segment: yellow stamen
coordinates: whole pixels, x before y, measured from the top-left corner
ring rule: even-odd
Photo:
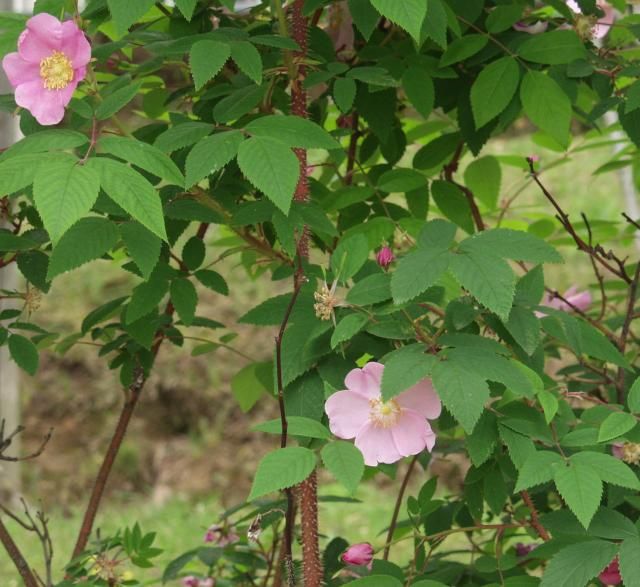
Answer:
[[[373,399],[369,401],[370,405],[370,419],[374,424],[377,427],[387,428],[395,425],[401,415],[402,409],[398,403],[393,399],[387,402],[385,402],[380,399]]]
[[[40,76],[44,82],[45,88],[51,90],[60,90],[65,88],[72,82],[74,75],[74,71],[71,62],[64,53],[58,51],[54,51],[51,55],[43,59],[40,63]]]

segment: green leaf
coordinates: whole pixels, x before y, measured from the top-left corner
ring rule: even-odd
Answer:
[[[59,275],[76,268],[88,262],[101,257],[116,245],[118,238],[118,231],[114,223],[103,218],[95,217],[89,217],[80,220],[69,229],[60,239],[54,248],[51,256],[48,270],[47,279],[50,280]]]
[[[161,202],[158,194],[151,184],[140,174],[125,164],[106,158],[92,158],[86,165],[99,174],[101,187],[111,199],[134,218],[166,242],[167,238]]]
[[[514,97],[520,81],[520,70],[516,60],[511,57],[503,57],[483,68],[472,87],[470,96],[473,115],[477,128],[481,128],[504,111]]]
[[[567,546],[554,555],[544,573],[540,587],[584,587],[601,572],[615,557],[617,550],[617,544],[601,540],[589,540]]]
[[[578,327],[580,344],[580,352],[601,360],[609,362],[626,369],[630,369],[630,365],[626,359],[613,344],[610,340],[605,337],[603,333],[583,319],[572,317]],[[565,319],[569,316],[562,314]]]
[[[195,273],[195,276],[202,285],[225,296],[229,294],[229,288],[224,278],[218,273],[212,270],[200,270]]]
[[[514,306],[510,312],[508,321],[504,324],[510,334],[529,356],[533,355],[540,343],[541,338],[540,325],[539,320],[531,310],[518,306]]]
[[[169,156],[155,146],[131,138],[112,136],[101,137],[99,144],[103,151],[145,170],[175,185],[184,186],[184,178],[179,169]]]
[[[253,407],[263,394],[269,394],[272,375],[272,367],[271,363],[253,363],[246,366],[233,376],[231,383],[232,392],[238,403],[242,411],[246,413]]]
[[[50,154],[47,158],[37,154],[29,154],[9,158],[0,162],[0,181],[3,193],[10,194],[17,192],[32,184],[40,167],[44,164],[55,165],[61,158],[51,158]],[[62,156],[62,160],[66,160],[70,156],[66,154]]]
[[[464,365],[456,361],[441,361],[435,364],[432,375],[432,381],[435,389],[443,404],[460,423],[467,433],[471,433],[481,415],[490,396],[489,388],[485,380],[476,374],[467,370]]]
[[[640,376],[634,382],[631,387],[627,395],[627,404],[631,412],[636,413],[640,413]]]
[[[356,81],[350,78],[338,78],[334,80],[333,89],[333,95],[334,101],[342,113],[345,114],[351,110],[356,96],[357,88]]]
[[[291,487],[305,480],[313,471],[316,465],[316,458],[314,452],[302,447],[288,447],[276,450],[266,455],[259,463],[248,500],[250,501],[276,491]]]
[[[619,556],[619,566],[625,587],[640,587],[640,538],[636,537],[625,538],[620,547]]]
[[[38,247],[38,243],[25,236],[18,236],[7,230],[0,229],[0,251],[19,251],[26,250]]]
[[[408,32],[416,42],[420,42],[420,36],[422,25],[427,13],[427,3],[423,0],[403,0],[401,3],[396,0],[370,0],[373,7],[382,15]]]
[[[356,274],[366,262],[369,255],[369,244],[365,235],[358,233],[343,238],[335,249],[331,259],[331,267],[334,274],[341,282],[345,282]]]
[[[492,156],[485,156],[471,162],[464,172],[465,185],[473,192],[474,196],[490,209],[495,209],[500,191],[502,174],[498,159]]]
[[[34,181],[34,199],[36,207],[53,242],[57,242],[65,231],[89,211],[97,199],[99,191],[99,176],[87,165],[80,165],[74,157],[65,157],[54,161],[47,160],[40,166]]]
[[[300,175],[300,164],[296,156],[290,148],[279,141],[264,137],[253,137],[246,140],[240,145],[238,153],[238,163],[240,168],[249,181],[269,198],[285,215],[288,213]]]
[[[472,462],[475,467],[479,467],[488,460],[491,455],[498,440],[498,431],[496,417],[491,411],[485,411],[482,415],[471,434],[467,436],[465,443]]]
[[[367,323],[369,319],[366,314],[354,313],[346,316],[340,320],[333,333],[331,339],[331,348],[334,349],[341,343],[349,340],[363,328]]]
[[[640,489],[640,483],[635,473],[630,467],[620,460],[611,455],[590,451],[582,451],[571,456],[571,462],[590,468],[596,472],[602,481],[619,486],[637,490]]]
[[[120,233],[129,254],[145,279],[149,278],[159,259],[162,243],[160,239],[138,222],[126,222],[119,225]]]
[[[346,587],[402,587],[402,582],[397,578],[389,575],[373,574],[372,575],[351,581],[343,585]]]
[[[598,442],[606,442],[622,436],[631,430],[636,426],[637,422],[636,418],[631,414],[623,412],[613,412],[604,420],[600,426],[598,436]]]
[[[252,43],[244,41],[231,43],[231,57],[241,71],[259,86],[262,82],[263,77],[263,62],[260,54]]]
[[[545,417],[545,421],[549,424],[553,419],[558,412],[559,404],[558,400],[550,391],[543,390],[538,393],[538,399],[541,406],[543,410]]]
[[[370,0],[348,0],[349,11],[353,19],[355,25],[365,39],[368,41],[371,35],[380,19],[378,12],[372,7]]]
[[[218,102],[214,107],[213,113],[216,121],[220,123],[227,123],[237,119],[243,116],[255,108],[262,100],[266,91],[266,86],[258,86],[251,84],[235,91]]]
[[[422,22],[421,36],[423,39],[430,38],[442,48],[446,50],[447,44],[447,30],[449,22],[447,11],[450,7],[444,5],[442,0],[429,0],[427,4],[427,18]]]
[[[194,43],[190,51],[189,62],[193,77],[196,91],[200,90],[207,82],[218,74],[231,55],[230,45],[212,40],[205,40]]]
[[[187,326],[191,325],[195,316],[198,299],[196,288],[190,280],[185,278],[179,278],[171,282],[170,292],[171,300],[181,321]]]
[[[424,118],[428,118],[434,108],[435,100],[435,89],[433,81],[426,69],[414,66],[408,68],[404,74],[402,80],[402,85],[409,100],[414,107]]]
[[[55,129],[36,132],[25,137],[0,154],[0,162],[6,159],[19,155],[47,152],[51,150],[66,150],[76,148],[85,145],[88,141],[87,136],[76,131],[65,129]]]
[[[206,177],[219,171],[237,155],[240,146],[244,139],[242,131],[232,130],[225,132],[219,133],[203,138],[193,147],[186,159],[186,176],[185,187],[188,189]]]
[[[442,56],[439,63],[439,67],[443,68],[466,59],[474,55],[484,48],[488,42],[488,37],[482,34],[468,34],[452,42]]]
[[[140,284],[134,288],[129,304],[126,310],[126,323],[130,324],[143,317],[148,315],[155,310],[160,302],[164,297],[168,290],[168,284],[167,280],[155,279],[154,280],[153,275],[151,280]]]
[[[425,354],[425,348],[423,344],[412,344],[400,348],[387,355],[381,385],[381,390],[384,401],[389,400],[412,387],[430,375],[436,364],[436,356]]]
[[[554,263],[562,263],[563,259],[556,249],[543,240],[527,232],[516,230],[498,228],[483,231],[464,240],[460,245],[460,250],[468,252],[473,251],[482,252],[513,260],[537,263],[549,262]]]
[[[8,341],[8,346],[11,357],[19,367],[32,376],[37,373],[39,362],[39,357],[37,347],[27,338],[17,334],[10,334]]]
[[[520,90],[520,96],[525,113],[533,123],[548,134],[564,147],[568,147],[569,139],[569,133],[572,114],[571,102],[557,82],[549,76],[537,71],[528,71],[523,80]]]
[[[187,21],[191,21],[194,12],[197,4],[197,0],[175,0],[175,3],[179,10],[180,10]]]
[[[287,431],[290,436],[297,436],[322,439],[329,439],[331,436],[330,432],[324,425],[317,421],[310,418],[297,416],[287,416]],[[282,423],[279,418],[254,425],[251,429],[255,431],[281,435]]]
[[[127,30],[152,8],[154,4],[154,0],[137,0],[133,2],[130,0],[107,0],[108,7],[113,17],[113,19],[120,34],[124,34]]]
[[[352,305],[361,306],[369,305],[379,303],[387,300],[391,298],[391,275],[387,273],[377,273],[368,276],[354,284],[354,286],[347,292],[346,301]]]
[[[586,58],[586,53],[585,46],[576,33],[572,30],[555,30],[544,34],[532,35],[519,46],[518,53],[524,59],[532,62],[553,65],[569,63],[576,60]]]
[[[568,466],[562,466],[555,469],[554,478],[557,489],[567,505],[586,529],[588,527],[600,504],[602,493],[602,482],[598,474],[590,467],[573,462]]]
[[[563,466],[563,460],[557,453],[548,451],[536,451],[529,456],[524,462],[520,470],[514,492],[519,492],[528,488],[546,483],[552,480],[554,476],[556,466]]]
[[[468,200],[460,188],[456,185],[450,182],[441,180],[434,180],[431,185],[431,193],[434,201],[444,216],[459,226],[469,234],[474,233],[474,224]]]
[[[381,191],[388,193],[404,193],[427,187],[427,181],[425,176],[416,170],[403,168],[396,168],[382,174],[378,180],[377,184],[377,188]]]
[[[515,276],[509,264],[501,258],[493,256],[482,251],[471,249],[452,256],[451,263],[451,271],[461,286],[468,290],[481,304],[498,315],[502,320],[508,320],[515,292]]]
[[[245,130],[255,137],[277,140],[289,147],[298,147],[308,149],[314,148],[331,150],[340,148],[340,144],[323,128],[310,120],[298,116],[288,115],[268,115],[256,119],[248,124]]]
[[[155,140],[154,145],[162,151],[166,153],[170,153],[194,144],[211,133],[213,130],[213,126],[207,123],[191,121],[171,127],[159,135]]]
[[[391,289],[395,303],[400,304],[407,302],[419,295],[435,284],[442,277],[449,267],[451,256],[450,252],[446,250],[418,248],[415,252],[411,253],[400,260],[391,278]]]
[[[136,81],[121,88],[106,96],[102,102],[96,107],[95,115],[98,120],[106,120],[115,114],[135,98],[142,84],[142,81]]]
[[[327,468],[340,483],[353,495],[356,490],[365,470],[364,459],[361,452],[351,443],[340,441],[335,441],[323,446],[321,453],[322,461]]]

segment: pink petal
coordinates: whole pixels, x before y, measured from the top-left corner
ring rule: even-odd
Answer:
[[[71,60],[74,69],[88,64],[91,58],[91,47],[86,37],[73,21],[69,20],[62,23],[62,32],[61,51]]]
[[[62,25],[58,19],[46,13],[40,13],[27,21],[27,28],[20,36],[18,43],[18,51],[25,60],[35,63],[40,63],[41,60],[50,55],[54,50],[60,50],[62,38]]]
[[[379,463],[386,463],[388,464],[396,462],[403,457],[398,451],[390,428],[376,427],[372,422],[367,422],[360,430],[357,435],[355,441],[355,446],[360,450],[363,455],[366,465],[371,466],[375,466]]]
[[[325,404],[325,411],[329,418],[330,428],[333,434],[340,438],[349,439],[356,437],[359,431],[368,419],[370,408],[369,401],[359,394],[349,390],[337,392],[330,396]]]
[[[421,453],[426,447],[430,452],[435,444],[436,436],[427,422],[422,415],[412,410],[403,410],[397,425],[391,428],[393,438],[399,453],[403,456],[410,456]]]
[[[18,105],[30,111],[40,125],[54,125],[59,123],[64,118],[65,108],[71,98],[77,84],[73,82],[63,90],[48,90],[44,87],[42,80],[38,80],[25,83],[18,86],[15,91],[15,100]]]
[[[15,87],[26,82],[40,80],[39,65],[28,62],[21,58],[17,52],[6,54],[2,61],[2,66],[11,85]]]
[[[600,19],[597,22],[593,29],[593,36],[597,39],[602,39],[608,34],[615,19],[614,10],[612,6],[607,3],[598,2],[598,6],[604,11],[604,16]]]
[[[592,301],[592,297],[590,291],[587,290],[568,297],[565,293],[565,298],[575,307],[584,312],[588,310],[591,305]],[[570,307],[566,309],[574,309]]]
[[[403,407],[414,411],[428,419],[435,419],[439,417],[441,412],[441,402],[429,379],[424,379],[406,391],[397,396],[396,401]]]
[[[566,0],[567,5],[573,12],[582,14],[582,12],[576,0]]]
[[[369,362],[361,369],[355,369],[349,372],[345,379],[345,384],[348,389],[357,393],[369,399],[374,399],[380,397],[380,386],[384,365],[376,362]]]

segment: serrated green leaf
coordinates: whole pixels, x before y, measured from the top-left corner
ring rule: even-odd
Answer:
[[[29,135],[17,142],[0,154],[0,162],[15,156],[36,153],[41,153],[53,150],[66,150],[76,148],[84,145],[88,142],[88,138],[83,134],[79,132],[67,129],[57,129],[53,130],[43,130]]]
[[[106,158],[93,158],[86,164],[99,174],[101,187],[111,199],[134,218],[162,239],[167,240],[163,213],[159,195],[150,183],[140,174],[125,164]]]
[[[242,411],[246,413],[253,407],[263,394],[270,393],[269,386],[265,380],[265,376],[271,376],[272,367],[271,363],[253,363],[246,366],[233,376],[231,383],[231,390]]]
[[[464,172],[465,185],[473,192],[474,196],[490,209],[495,209],[500,191],[502,174],[500,164],[497,158],[490,156],[485,156],[471,162]]]
[[[627,395],[627,404],[631,412],[636,413],[640,413],[640,376],[634,382],[631,387]]]
[[[488,42],[488,38],[483,34],[469,34],[457,39],[450,43],[440,60],[439,65],[442,68],[464,60],[474,55],[484,48]]]
[[[472,87],[470,96],[473,115],[477,128],[481,128],[504,111],[514,97],[520,81],[520,70],[516,60],[511,57],[503,57],[483,68]]]
[[[401,259],[392,275],[391,282],[391,289],[395,303],[400,304],[407,302],[419,295],[435,284],[442,277],[449,267],[452,256],[448,250],[419,248]]]
[[[525,114],[534,124],[547,133],[561,145],[566,148],[569,143],[569,135],[572,113],[571,102],[557,82],[549,76],[537,71],[528,71],[523,79],[520,90],[520,96]]]
[[[142,84],[142,81],[136,81],[121,88],[106,96],[102,102],[96,107],[95,115],[98,120],[105,120],[109,118],[125,107],[128,103],[132,101],[138,93]]]
[[[252,43],[244,41],[231,43],[231,57],[241,71],[259,86],[262,82],[263,66],[261,55]]]
[[[619,557],[619,564],[620,572],[624,582],[625,587],[640,587],[640,538],[636,537],[629,537],[624,540],[620,546]]]
[[[291,487],[305,480],[313,471],[316,465],[316,458],[314,452],[302,447],[288,447],[276,450],[266,455],[259,463],[248,499],[250,501],[276,491]]]
[[[175,185],[184,186],[184,178],[179,169],[169,156],[158,148],[147,143],[130,138],[114,136],[106,136],[101,138],[99,144],[103,151],[145,170]]]
[[[322,461],[327,468],[340,483],[353,495],[356,490],[365,470],[364,459],[361,452],[352,444],[344,441],[334,441],[324,446],[321,452]]]
[[[466,239],[460,243],[460,250],[465,251],[477,250],[512,260],[539,263],[549,262],[554,263],[561,263],[563,259],[556,249],[541,239],[529,233],[522,231],[498,228],[483,231]]]
[[[636,418],[631,414],[623,412],[613,412],[604,420],[600,426],[598,436],[598,442],[606,442],[624,435],[635,427],[637,423]]]
[[[509,319],[504,324],[509,333],[528,355],[533,355],[540,343],[541,337],[539,320],[532,311],[518,306],[514,306],[509,315]]]
[[[572,461],[571,465],[557,467],[554,474],[554,481],[560,494],[568,506],[584,527],[588,527],[600,504],[602,493],[602,482],[600,477],[592,468]]]
[[[401,581],[395,577],[389,575],[377,574],[372,574],[372,575],[351,581],[345,584],[345,587],[401,587],[402,585]]]
[[[589,451],[582,451],[571,456],[570,460],[574,463],[590,468],[595,471],[604,482],[636,490],[640,489],[640,483],[636,474],[630,467],[620,460],[611,455]]]
[[[518,492],[528,488],[546,483],[552,480],[557,466],[562,466],[563,462],[562,458],[556,453],[548,451],[536,451],[529,456],[524,462],[520,470],[514,492]]]
[[[333,272],[340,281],[345,282],[356,274],[366,262],[369,255],[369,244],[365,235],[357,233],[342,239],[336,248],[331,258],[331,267]]]
[[[140,270],[144,278],[147,279],[158,262],[162,244],[162,241],[154,234],[138,222],[126,222],[119,225],[119,229],[125,245],[134,262]]]
[[[284,214],[288,214],[298,181],[300,173],[300,163],[291,149],[279,141],[264,137],[251,137],[241,144],[238,151],[238,165],[249,181],[269,198]]]
[[[197,4],[197,0],[175,0],[176,5],[183,15],[187,21],[191,21],[195,8]]]
[[[35,204],[52,241],[57,242],[64,233],[76,222],[89,211],[97,199],[99,191],[99,176],[87,165],[80,165],[74,157],[65,157],[54,161],[46,161],[41,165],[35,178],[33,190]]]
[[[0,251],[22,251],[38,247],[38,243],[25,236],[21,236],[14,234],[8,230],[0,229]]]
[[[617,551],[617,544],[601,540],[593,540],[569,545],[564,548],[554,555],[544,573],[540,587],[584,587],[603,570],[613,559]]]
[[[367,323],[369,319],[366,314],[354,313],[346,316],[339,321],[331,337],[331,348],[334,349],[341,343],[349,340],[359,332]]]
[[[297,436],[322,439],[329,439],[331,435],[330,431],[322,424],[316,420],[310,418],[298,416],[287,416],[287,431],[290,436]],[[282,421],[278,418],[254,425],[251,429],[255,431],[273,434],[281,434],[282,428]]]
[[[385,301],[391,298],[391,275],[388,273],[379,273],[370,275],[359,281],[349,290],[346,297],[346,301],[351,304],[359,306],[371,305]]]
[[[559,404],[558,400],[550,391],[543,390],[538,393],[538,399],[544,413],[546,422],[550,423],[558,412]]]
[[[440,361],[435,365],[432,375],[432,381],[435,389],[443,404],[460,423],[467,433],[471,433],[482,413],[490,395],[489,388],[485,380],[474,373],[467,370],[464,365],[453,361]]]
[[[403,168],[396,168],[382,174],[378,180],[377,184],[377,188],[381,191],[388,193],[404,193],[427,187],[427,181],[425,176],[416,170]]]
[[[225,296],[229,294],[229,288],[224,278],[218,273],[212,270],[200,270],[195,273],[195,276],[202,285]]]
[[[320,126],[310,120],[298,116],[288,115],[268,115],[256,119],[248,124],[245,130],[253,136],[276,140],[283,143],[289,147],[298,147],[308,149],[314,148],[331,150],[340,148],[340,144],[326,131]]]
[[[37,154],[32,154],[28,155],[19,155],[0,162],[0,182],[3,192],[7,194],[11,194],[19,191],[32,184],[40,167],[44,164],[52,165],[54,162],[49,156],[45,157]],[[66,160],[70,155],[64,155],[62,159]],[[61,160],[56,158],[55,162]]]
[[[63,235],[55,246],[50,258],[47,279],[50,280],[59,275],[76,268],[88,262],[101,257],[115,246],[118,239],[118,231],[115,225],[109,220],[97,217],[89,217],[80,220],[75,224]]]
[[[353,19],[355,25],[365,39],[368,41],[380,18],[379,14],[372,6],[370,0],[348,0],[349,11]]]
[[[414,66],[408,68],[404,74],[402,80],[402,85],[409,100],[416,110],[425,118],[429,116],[433,109],[435,102],[435,89],[433,81],[429,73],[422,68]]]
[[[192,149],[186,159],[186,176],[185,187],[188,189],[206,177],[220,170],[236,156],[239,148],[244,139],[243,132],[233,130],[208,136],[200,140]]]
[[[190,52],[189,62],[193,77],[196,91],[200,90],[207,82],[218,74],[231,55],[231,50],[228,44],[212,40],[205,40],[194,43]]]
[[[154,4],[154,0],[136,0],[133,2],[130,0],[107,0],[107,4],[117,28],[120,34],[124,34],[130,27],[149,11]]]
[[[552,65],[565,64],[585,57],[586,53],[584,44],[574,30],[556,30],[536,35],[532,35],[521,44],[518,49],[519,55],[524,59],[532,62]]]
[[[197,292],[194,285],[189,279],[182,278],[171,281],[170,292],[171,300],[181,321],[187,326],[191,325],[195,316],[198,299]]]
[[[143,317],[148,315],[155,310],[168,291],[169,285],[166,280],[156,279],[152,277],[150,281],[144,282],[135,287],[132,293],[131,298],[126,310],[126,323],[130,324]]]
[[[460,187],[450,182],[442,180],[434,180],[431,185],[431,193],[433,200],[443,215],[471,235],[475,229],[470,206],[467,198],[464,194]]]
[[[491,455],[498,440],[498,430],[496,417],[491,411],[484,411],[472,433],[467,436],[465,443],[468,452],[472,462],[475,467],[479,467],[488,460]]]
[[[221,123],[228,123],[241,117],[253,110],[262,100],[266,92],[266,85],[258,86],[251,84],[235,91],[218,102],[214,107],[213,113],[215,120]]]
[[[333,94],[334,101],[339,109],[344,114],[348,113],[352,108],[356,96],[357,86],[356,81],[350,78],[336,78],[333,84]]]
[[[171,127],[159,135],[155,140],[154,145],[162,151],[166,153],[170,153],[194,144],[208,135],[213,131],[213,125],[207,123],[201,122],[190,121]]]
[[[32,376],[37,373],[39,362],[39,355],[36,347],[31,340],[21,335],[15,334],[10,334],[8,341],[8,346],[11,357],[20,368]]]
[[[403,0],[401,3],[396,0],[370,0],[373,7],[382,15],[408,32],[416,42],[419,42],[422,25],[427,13],[427,3],[423,0]]]
[[[425,348],[423,344],[410,344],[394,351],[387,356],[381,384],[382,398],[387,401],[407,390],[430,375],[436,363],[436,359],[434,355],[425,354]]]

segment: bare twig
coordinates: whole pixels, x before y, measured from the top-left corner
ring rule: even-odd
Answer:
[[[3,454],[11,445],[13,439],[25,430],[24,426],[19,426],[11,433],[6,437],[4,437],[5,421],[4,419],[0,421],[0,461],[15,462],[25,461],[34,459],[40,456],[44,451],[53,434],[53,428],[46,434],[41,444],[36,451],[26,456],[14,457]]]
[[[597,320],[600,321],[604,316],[606,309],[607,297],[604,285],[604,279],[592,255],[588,255],[593,268],[596,278],[598,282],[601,296],[601,302],[600,311]],[[588,242],[589,246],[593,246],[593,236],[591,227],[586,215],[582,211],[581,215],[582,217],[588,232]]]
[[[3,522],[2,518],[0,516],[0,541],[6,550],[24,583],[25,587],[39,587],[38,582],[34,573],[28,564],[22,553],[12,538]]]

